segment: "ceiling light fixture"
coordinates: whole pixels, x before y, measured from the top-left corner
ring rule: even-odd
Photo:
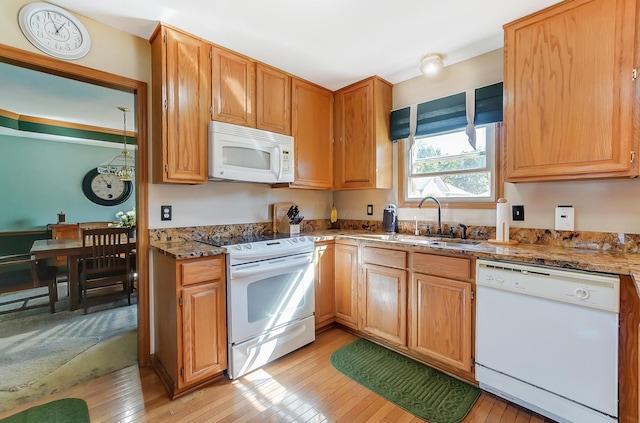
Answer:
[[[429,54],[424,56],[421,60],[420,69],[421,73],[427,75],[432,75],[437,73],[441,71],[444,66],[444,61],[443,63],[442,55],[438,54]]]
[[[120,155],[117,156],[107,162],[102,163],[97,169],[99,173],[109,173],[117,175],[122,181],[130,181],[134,178],[135,170],[135,156],[130,156],[127,147],[126,120],[126,114],[130,109],[126,107],[116,107],[123,112],[124,127],[123,132],[123,150]]]

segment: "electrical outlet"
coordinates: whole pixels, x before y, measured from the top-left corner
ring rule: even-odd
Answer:
[[[373,206],[372,204],[368,204],[367,207],[367,215],[372,216],[373,214]]]
[[[172,206],[168,205],[162,205],[161,208],[161,221],[171,221],[172,219]]]
[[[512,208],[512,220],[515,221],[523,221],[525,220],[524,209],[524,205],[513,205]]]

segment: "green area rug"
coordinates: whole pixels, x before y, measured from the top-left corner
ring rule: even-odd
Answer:
[[[0,423],[88,423],[90,422],[87,404],[84,400],[75,398],[68,398],[50,402],[39,406],[35,406],[16,414],[0,420]]]
[[[330,358],[331,364],[338,370],[374,392],[416,416],[430,423],[456,423],[461,421],[469,412],[480,394],[479,389],[401,355],[363,339],[359,339],[335,351]]]

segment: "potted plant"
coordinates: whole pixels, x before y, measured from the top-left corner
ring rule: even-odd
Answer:
[[[136,212],[135,207],[131,210],[126,212],[120,211],[115,214],[116,218],[118,218],[119,222],[118,226],[123,227],[130,228],[130,233],[132,238],[136,236],[136,227],[135,229],[136,221]]]

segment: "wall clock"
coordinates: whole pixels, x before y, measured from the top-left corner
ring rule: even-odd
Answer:
[[[91,45],[90,35],[82,23],[68,11],[48,3],[31,3],[24,6],[19,12],[19,25],[26,38],[36,47],[45,53],[58,58],[71,60],[81,58],[89,52]]]
[[[93,202],[100,205],[109,206],[117,205],[122,203],[130,197],[132,190],[132,181],[123,181],[117,176],[113,174],[103,174],[98,172],[97,169],[93,169],[84,176],[82,183],[82,188],[83,192],[88,199]]]

